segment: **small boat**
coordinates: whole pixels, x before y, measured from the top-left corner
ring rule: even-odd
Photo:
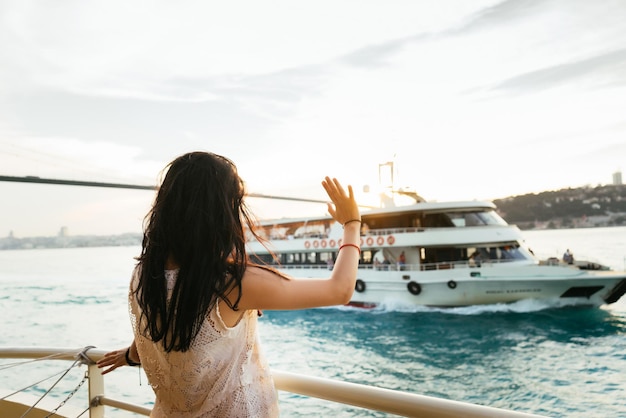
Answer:
[[[362,212],[361,257],[355,290],[350,305],[372,307],[380,304],[439,307],[455,307],[516,302],[524,299],[553,300],[566,305],[598,305],[615,303],[626,291],[626,272],[613,271],[598,263],[582,262],[568,264],[555,260],[539,260],[527,245],[519,228],[506,222],[497,212],[494,203],[485,201],[429,202],[417,197],[415,204],[405,206],[391,206]],[[258,233],[268,241],[264,244],[251,239],[248,248],[254,259],[274,265],[278,269],[294,277],[311,278],[327,278],[341,246],[342,226],[329,217],[270,220],[261,222]]]

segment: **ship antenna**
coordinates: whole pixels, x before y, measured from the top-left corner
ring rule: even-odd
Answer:
[[[384,192],[381,193],[381,207],[395,207],[394,195],[401,195],[408,196],[414,199],[416,203],[427,202],[424,198],[412,190],[407,190],[403,188],[396,189],[394,184],[395,166],[394,161],[387,161],[387,162],[379,164],[379,185],[385,190],[389,190],[389,196]],[[384,170],[389,172],[384,176]],[[388,180],[385,185],[384,180]]]

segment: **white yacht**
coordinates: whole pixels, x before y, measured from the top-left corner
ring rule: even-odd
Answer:
[[[361,257],[356,288],[350,304],[366,307],[382,304],[448,307],[515,302],[524,299],[562,299],[565,304],[598,305],[615,303],[626,291],[626,272],[617,272],[595,263],[566,264],[557,260],[540,261],[526,244],[519,228],[509,224],[497,214],[493,203],[476,201],[460,202],[425,202],[418,199],[414,205],[375,209],[362,213]],[[269,240],[263,245],[251,239],[248,248],[253,258],[272,265],[294,277],[318,278],[327,277],[341,246],[342,227],[330,217],[287,219],[261,222],[260,235]]]

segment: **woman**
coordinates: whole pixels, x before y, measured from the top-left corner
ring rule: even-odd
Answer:
[[[212,153],[194,152],[179,157],[170,163],[151,210],[147,216],[141,254],[132,276],[129,292],[129,303],[134,339],[129,348],[107,353],[98,363],[104,374],[124,365],[142,365],[156,396],[152,417],[271,417],[278,416],[277,396],[269,369],[260,350],[257,333],[257,315],[263,309],[279,310],[308,308],[344,304],[350,301],[355,285],[360,249],[360,216],[351,185],[346,192],[337,180],[326,177],[322,184],[332,202],[328,204],[328,211],[335,220],[344,225],[343,242],[329,278],[325,280],[293,279],[266,267],[250,263],[245,248],[246,228],[257,238],[251,216],[244,202],[244,188],[235,166],[229,159]]]

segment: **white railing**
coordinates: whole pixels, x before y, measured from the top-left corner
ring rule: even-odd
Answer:
[[[391,228],[369,229],[361,234],[362,237],[373,236],[384,236],[410,233],[425,232],[435,230],[439,231],[448,229],[449,230],[457,229],[460,227],[451,226],[446,227],[395,227]],[[268,235],[272,241],[283,241],[297,239],[295,240],[318,239],[328,239],[329,237],[328,233],[321,232],[323,233],[307,233],[289,236],[281,235]],[[252,237],[248,237],[248,241],[253,241]],[[478,225],[483,227],[488,225]]]
[[[273,370],[272,372],[276,388],[278,390],[350,405],[367,409],[409,417],[448,418],[464,417],[469,418],[489,417],[500,418],[522,418],[541,417],[536,415],[432,397],[342,381],[308,376]],[[137,414],[148,416],[151,412],[148,408],[106,397],[104,379],[95,363],[107,351],[90,348],[74,349],[70,348],[0,347],[0,359],[14,358],[31,359],[75,360],[82,356],[87,360],[89,383],[88,391],[89,418],[104,418],[104,406],[112,407]]]
[[[394,271],[414,271],[437,270],[446,270],[458,268],[492,267],[494,265],[514,262],[520,260],[488,260],[477,264],[473,264],[467,261],[451,261],[431,263],[411,264],[400,265],[396,263],[384,264],[362,263],[358,265],[359,270]],[[271,265],[274,267],[284,270],[332,270],[325,262],[318,264],[289,264]]]

